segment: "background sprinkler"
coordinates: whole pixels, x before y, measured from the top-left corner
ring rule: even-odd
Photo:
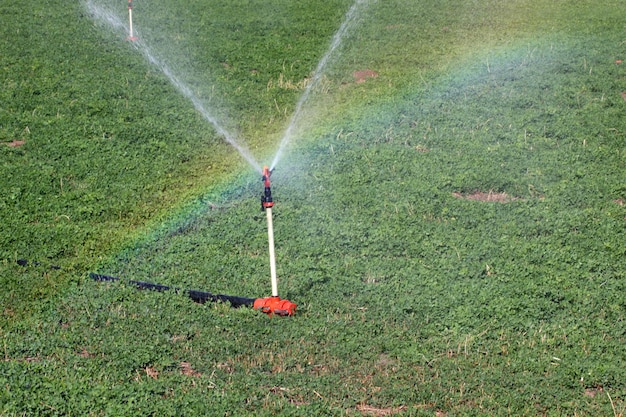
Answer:
[[[271,316],[275,314],[281,316],[291,316],[295,313],[297,305],[287,300],[281,299],[278,294],[275,260],[272,215],[273,202],[271,192],[270,179],[271,171],[266,165],[263,170],[264,193],[261,198],[261,207],[267,214],[270,264],[272,291],[272,296],[264,298],[250,298],[220,294],[216,295],[208,292],[193,290],[181,290],[183,289],[148,282],[128,280],[128,284],[133,285],[141,289],[149,289],[159,291],[163,291],[172,290],[178,292],[184,292],[194,301],[199,303],[212,302],[228,302],[232,307],[251,306],[256,310],[258,310]],[[121,281],[121,278],[100,274],[90,273],[90,277],[97,281]],[[28,263],[24,259],[17,262],[24,267]]]
[[[138,40],[137,39],[137,38],[133,33],[132,8],[133,10],[132,4],[132,0],[128,0],[128,4],[129,22],[129,35],[126,40],[134,41]]]

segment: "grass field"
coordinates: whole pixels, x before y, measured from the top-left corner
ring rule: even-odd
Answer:
[[[0,416],[45,415],[98,415],[603,416],[626,416],[626,81],[626,12],[621,1],[472,0],[362,1],[355,19],[328,63],[272,176],[277,261],[280,295],[298,304],[297,315],[284,319],[222,304],[196,304],[177,292],[139,291],[127,284],[92,282],[89,272],[246,297],[270,296],[265,215],[259,209],[262,179],[170,79],[111,22],[126,24],[126,1],[73,2],[24,0],[0,5],[0,314]],[[166,1],[156,4],[134,0],[135,25],[142,41],[254,156],[260,164],[270,164],[298,102],[353,2],[345,0],[287,1]],[[94,5],[112,14],[95,16]]]

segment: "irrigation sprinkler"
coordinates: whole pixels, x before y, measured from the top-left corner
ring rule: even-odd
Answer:
[[[256,309],[269,314],[292,315],[295,313],[296,305],[290,301],[281,299],[278,295],[278,290],[276,270],[274,244],[272,209],[274,203],[272,198],[270,178],[272,171],[266,166],[264,166],[262,180],[264,184],[264,193],[261,197],[261,210],[265,211],[267,216],[269,253],[272,293],[271,297],[256,299],[253,306]]]
[[[136,41],[137,39],[133,32],[133,27],[132,12],[133,8],[132,4],[132,0],[128,0],[128,4],[129,24],[129,35],[126,40],[132,41]]]
[[[274,204],[271,193],[270,176],[272,171],[266,166],[263,169],[264,193],[261,198],[261,207],[267,214],[270,264],[272,291],[272,296],[264,298],[250,298],[220,294],[216,295],[208,292],[193,290],[183,290],[179,288],[148,282],[129,280],[128,284],[135,286],[140,289],[146,289],[160,291],[165,291],[172,290],[179,293],[184,292],[194,301],[199,303],[214,302],[228,302],[232,307],[251,306],[256,310],[258,310],[271,316],[275,315],[284,316],[291,316],[295,313],[297,305],[288,300],[281,299],[278,295],[278,290],[275,261],[274,242],[272,216],[272,208]],[[121,278],[100,274],[90,273],[90,277],[96,281],[121,281]],[[27,261],[22,261],[25,266]]]

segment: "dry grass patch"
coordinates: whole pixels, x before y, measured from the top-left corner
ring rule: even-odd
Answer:
[[[201,373],[193,369],[193,368],[189,362],[183,362],[180,362],[181,375],[182,374],[186,376],[197,377],[201,376]]]
[[[368,404],[360,404],[355,407],[359,412],[365,415],[380,417],[385,416],[390,416],[401,412],[406,410],[406,406],[402,406],[393,408],[379,408],[367,405]]]
[[[378,77],[378,73],[377,72],[372,70],[367,69],[365,70],[361,70],[355,71],[353,72],[353,76],[355,80],[356,83],[361,83],[365,82],[368,78],[374,78]]]
[[[9,147],[13,147],[14,148],[22,146],[26,143],[24,140],[14,140],[10,142],[5,142],[4,144]]]
[[[469,194],[464,194],[456,192],[452,193],[453,197],[469,200],[475,201],[488,202],[507,203],[513,201],[520,200],[520,198],[511,196],[504,192],[496,192],[490,191],[486,192],[480,191],[475,191]]]

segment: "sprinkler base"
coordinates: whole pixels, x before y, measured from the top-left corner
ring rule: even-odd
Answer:
[[[139,39],[135,36],[129,36],[125,39],[128,41],[136,41]]]
[[[259,298],[254,301],[253,308],[267,314],[271,316],[274,314],[281,316],[290,316],[294,315],[297,305],[287,300],[283,300],[277,296],[273,296],[271,297],[263,298]]]

